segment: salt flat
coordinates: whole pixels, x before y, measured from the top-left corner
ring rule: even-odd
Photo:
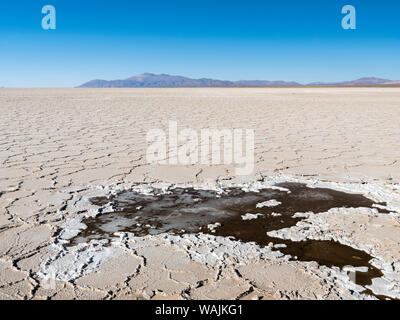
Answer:
[[[374,199],[387,202],[394,213],[386,216],[369,210],[342,209],[307,218],[308,224],[277,232],[280,237],[300,240],[305,237],[319,239],[329,238],[367,251],[378,260],[376,264],[392,282],[381,285],[383,294],[390,289],[392,293],[400,292],[400,210],[400,125],[400,88],[215,88],[175,89],[0,89],[0,299],[37,299],[56,298],[101,299],[170,298],[175,299],[238,298],[291,299],[306,298],[317,299],[360,298],[364,297],[350,292],[352,285],[343,273],[337,271],[336,278],[332,276],[332,270],[312,262],[306,263],[291,261],[251,244],[242,244],[227,239],[202,236],[185,238],[177,236],[136,238],[131,235],[121,235],[120,241],[111,248],[103,248],[101,244],[84,247],[79,251],[65,252],[57,242],[68,225],[85,210],[96,210],[85,204],[86,197],[137,184],[192,184],[212,186],[216,183],[251,183],[263,179],[297,180],[361,193]],[[255,169],[253,175],[246,177],[235,176],[233,165],[203,165],[177,166],[149,165],[146,160],[146,133],[153,128],[167,129],[169,120],[177,122],[179,127],[200,130],[206,128],[246,128],[255,130]],[[41,277],[51,269],[56,275],[56,286],[43,286]],[[70,267],[68,272],[63,269],[63,265]]]

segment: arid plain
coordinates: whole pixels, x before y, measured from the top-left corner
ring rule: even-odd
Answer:
[[[400,299],[400,88],[175,88],[171,89],[0,89],[0,299],[364,299],[382,296]],[[271,246],[260,246],[210,234],[159,234],[140,237],[130,233],[119,233],[113,242],[94,241],[71,247],[66,244],[84,228],[83,217],[108,214],[109,207],[99,208],[88,201],[91,197],[112,195],[132,187],[179,186],[214,189],[222,186],[259,187],[287,181],[305,183],[312,187],[321,187],[360,194],[378,203],[391,213],[382,213],[372,208],[335,208],[319,214],[304,213],[305,218],[292,227],[274,231],[275,236],[296,241],[309,239],[334,241],[368,253],[373,259],[371,264],[382,272],[382,276],[366,289],[356,285],[344,270],[310,261],[298,261],[282,254]],[[233,165],[151,165],[146,160],[146,133],[153,128],[168,128],[168,121],[176,121],[179,127],[200,130],[206,128],[238,128],[255,129],[254,175],[236,177]]]

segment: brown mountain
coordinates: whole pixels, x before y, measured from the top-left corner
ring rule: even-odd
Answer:
[[[164,74],[159,74],[145,73],[143,74],[120,80],[113,80],[109,81],[105,80],[93,80],[79,86],[79,88],[130,88],[153,87],[286,87],[309,86],[341,86],[345,87],[360,86],[400,86],[400,81],[377,78],[370,77],[368,78],[362,78],[357,80],[331,83],[315,82],[304,85],[296,82],[257,80],[250,80],[228,81],[205,78],[198,79],[194,79],[186,77]]]

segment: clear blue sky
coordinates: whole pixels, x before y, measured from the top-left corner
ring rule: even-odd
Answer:
[[[72,87],[92,79],[119,79],[146,72],[177,74],[196,78],[207,77],[230,80],[249,79],[280,80],[291,80],[301,82],[349,80],[366,76],[400,79],[400,1],[394,0],[239,0],[140,0],[45,0],[0,0],[0,87]],[[355,5],[357,12],[357,30],[342,30],[341,25],[341,8],[347,4]],[[44,31],[41,27],[42,14],[41,7],[48,4],[55,6],[57,13],[57,30]]]

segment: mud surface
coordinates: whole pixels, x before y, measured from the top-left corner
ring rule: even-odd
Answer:
[[[293,226],[304,217],[295,216],[296,213],[308,212],[321,213],[333,208],[357,208],[362,207],[373,208],[377,205],[385,206],[385,203],[376,203],[362,195],[346,193],[326,188],[309,188],[305,184],[293,183],[277,184],[278,189],[264,189],[259,192],[246,192],[238,188],[228,189],[222,194],[213,191],[178,188],[173,189],[165,193],[160,191],[149,195],[126,191],[115,196],[92,198],[91,202],[100,207],[111,206],[114,212],[102,214],[94,218],[87,218],[83,222],[88,227],[70,241],[70,246],[93,239],[113,239],[115,232],[132,232],[137,236],[154,235],[167,232],[178,234],[203,232],[219,236],[230,237],[246,242],[255,242],[261,246],[271,244],[282,244],[276,249],[300,261],[314,261],[330,267],[335,266],[342,268],[346,266],[367,267],[367,272],[356,272],[356,283],[363,286],[372,284],[371,278],[382,277],[381,272],[368,262],[373,258],[363,251],[332,241],[309,240],[298,242],[269,237],[267,232]],[[376,208],[380,213],[388,213],[387,210]]]

